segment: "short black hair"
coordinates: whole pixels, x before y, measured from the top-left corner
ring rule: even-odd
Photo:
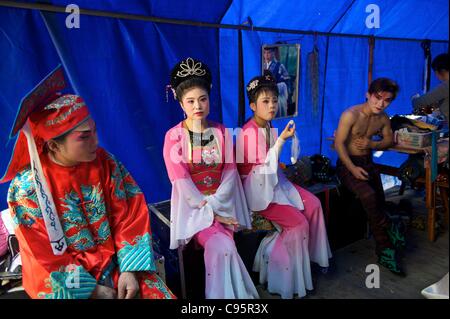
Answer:
[[[383,78],[377,78],[376,80],[372,81],[369,87],[368,92],[370,94],[372,94],[380,92],[388,92],[393,94],[393,99],[395,99],[398,93],[399,89],[399,87],[397,83],[391,79],[382,77]]]
[[[277,86],[265,86],[258,89],[252,94],[251,93],[248,97],[249,99],[249,103],[256,103],[257,100],[259,96],[263,93],[264,93],[267,95],[269,93],[274,93],[272,94],[278,97],[279,93]]]
[[[435,57],[432,62],[431,66],[434,71],[436,71],[440,72],[446,70],[444,71],[449,71],[449,55],[448,53],[444,53]]]

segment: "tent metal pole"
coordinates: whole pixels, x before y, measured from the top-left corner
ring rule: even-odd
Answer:
[[[341,16],[337,20],[329,30],[329,32],[332,32],[334,29],[339,23],[348,12],[353,6],[356,0],[353,0],[347,7],[346,9]]]
[[[156,23],[203,27],[221,29],[230,29],[248,31],[255,31],[277,33],[312,35],[316,34],[322,36],[344,37],[351,38],[368,38],[373,37],[378,40],[388,40],[405,41],[420,42],[424,39],[410,38],[382,37],[368,35],[364,35],[340,33],[298,30],[291,29],[273,28],[239,25],[210,23],[188,20],[164,18],[133,14],[120,13],[109,11],[85,9],[80,8],[80,14],[110,18],[145,21]],[[13,8],[37,10],[61,13],[66,13],[64,6],[60,6],[38,3],[28,3],[4,0],[0,0],[0,6]],[[448,43],[448,40],[444,40],[430,39],[430,41],[438,43]]]
[[[368,74],[368,87],[369,87],[372,81],[373,77],[373,68],[374,54],[375,40],[372,36],[372,38],[369,38],[369,55]]]
[[[326,84],[327,78],[328,62],[329,48],[329,44],[330,38],[327,38],[326,45],[325,55],[324,76],[322,94],[322,104],[321,111],[320,132],[320,154],[322,154],[323,144],[323,127],[325,108],[325,98]]]
[[[243,53],[242,36],[242,32],[240,29],[238,32],[238,87],[238,92],[239,92],[238,96],[239,100],[238,109],[238,126],[241,127],[243,126],[245,119],[245,109],[244,78],[244,64]]]

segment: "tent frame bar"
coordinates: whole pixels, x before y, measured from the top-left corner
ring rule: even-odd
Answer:
[[[409,38],[383,37],[368,35],[362,35],[342,33],[296,30],[290,29],[274,28],[250,26],[245,25],[223,24],[201,22],[197,21],[176,19],[155,17],[135,14],[119,13],[109,11],[85,9],[80,8],[80,14],[101,17],[143,21],[164,24],[169,24],[191,26],[221,29],[230,29],[248,31],[255,31],[277,33],[309,35],[314,35],[355,38],[374,38],[378,40],[387,40],[422,42],[425,39]],[[27,3],[14,1],[0,0],[0,6],[44,11],[60,13],[66,13],[64,6],[60,6],[48,4],[36,3]],[[430,40],[430,41],[438,43],[448,43],[448,40]]]

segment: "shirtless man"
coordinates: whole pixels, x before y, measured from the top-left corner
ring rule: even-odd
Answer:
[[[388,148],[393,143],[393,135],[390,124],[390,119],[384,111],[395,98],[399,88],[395,82],[386,78],[379,78],[372,82],[366,95],[366,102],[349,108],[341,116],[335,138],[335,147],[339,156],[337,163],[337,173],[342,183],[359,198],[367,214],[370,227],[376,243],[376,253],[378,257],[378,263],[386,267],[394,273],[403,276],[405,275],[398,262],[396,250],[404,246],[405,242],[403,236],[399,231],[395,224],[391,223],[384,211],[385,198],[380,176],[372,160],[372,150],[378,150]],[[382,136],[381,140],[377,141],[372,139],[376,136]]]

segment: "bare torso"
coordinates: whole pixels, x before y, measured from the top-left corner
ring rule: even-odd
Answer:
[[[380,134],[385,124],[385,121],[387,117],[386,113],[368,115],[362,111],[363,103],[352,107],[346,111],[348,112],[352,112],[356,119],[351,129],[345,142],[346,147],[349,155],[356,155],[356,156],[369,154],[372,151],[369,149],[365,150],[361,150],[355,147],[353,143],[356,139],[360,138],[364,138],[372,139],[376,135]]]

